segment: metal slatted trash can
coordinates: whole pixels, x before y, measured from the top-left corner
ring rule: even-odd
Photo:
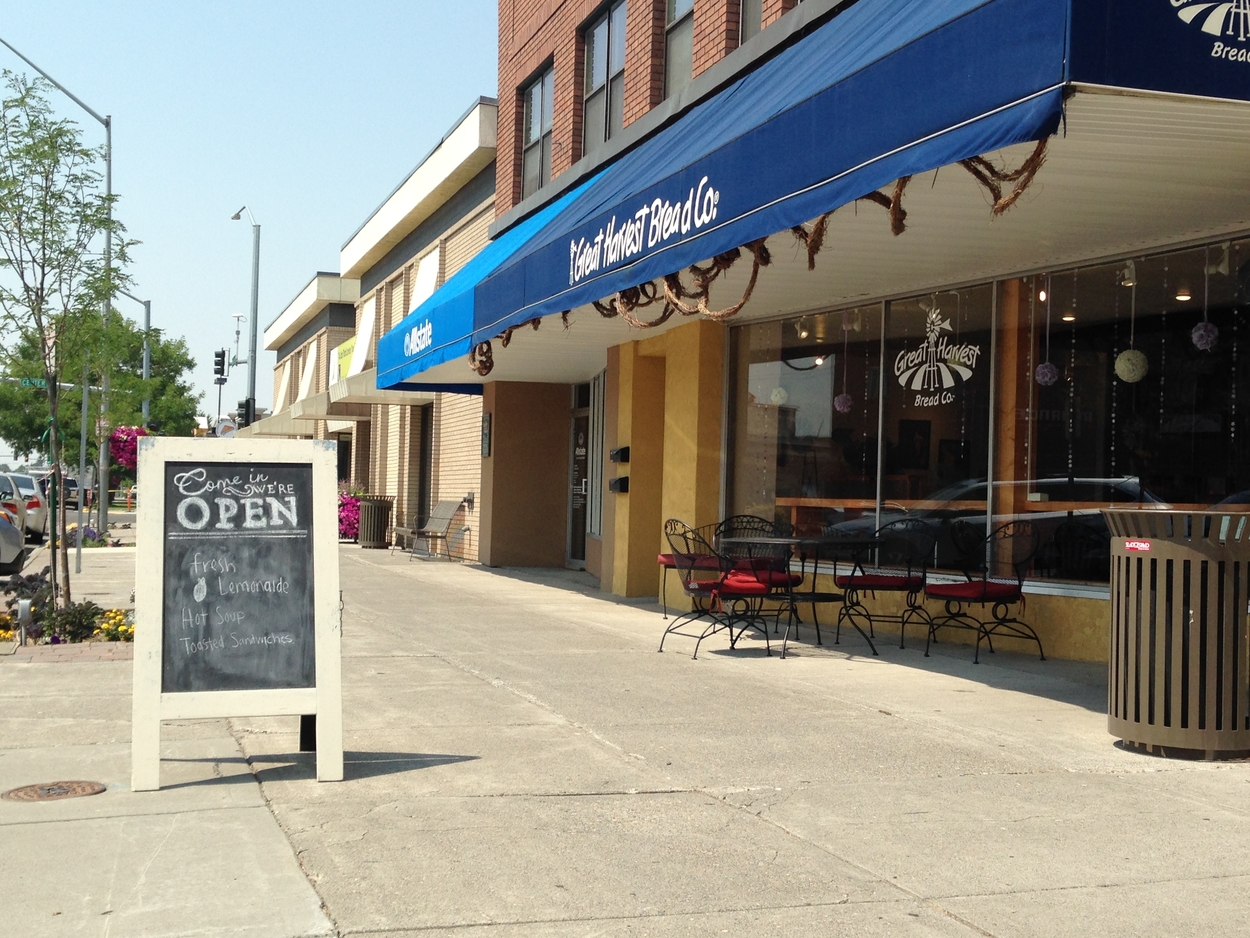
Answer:
[[[1103,511],[1111,534],[1111,642],[1109,660],[1108,726],[1110,733],[1130,745],[1166,755],[1211,759],[1250,756],[1250,637],[1247,626],[1247,605],[1250,600],[1250,514],[1229,512],[1108,509]]]
[[[388,496],[367,495],[360,497],[360,513],[358,539],[359,547],[379,549],[388,547],[386,535],[389,528],[393,498]]]

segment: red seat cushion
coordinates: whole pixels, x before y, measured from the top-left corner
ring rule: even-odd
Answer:
[[[746,559],[737,561],[733,568],[734,573],[750,577],[768,585],[770,589],[785,589],[800,585],[803,579],[801,575],[789,573],[784,570],[774,569],[780,561],[761,559]]]
[[[983,581],[978,580],[964,583],[954,583],[930,584],[925,587],[926,597],[967,601],[1013,602],[1020,598],[1020,588],[1015,582]]]
[[[905,591],[909,592],[923,588],[925,584],[924,576],[917,573],[884,573],[873,572],[869,573],[847,574],[836,576],[837,586],[841,588],[851,588],[860,590]]]
[[[748,595],[764,595],[772,589],[769,584],[751,574],[731,572],[724,580],[719,592],[723,595],[733,594]]]
[[[660,567],[676,568],[676,562],[673,554],[660,553],[657,557],[657,562]]]

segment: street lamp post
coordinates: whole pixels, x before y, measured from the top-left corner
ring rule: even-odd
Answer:
[[[239,220],[245,211],[252,225],[253,233],[253,246],[251,292],[251,323],[248,360],[248,373],[247,410],[252,417],[255,413],[258,305],[258,291],[260,236],[260,227],[246,204],[232,216],[232,220]]]
[[[151,300],[142,300],[125,290],[119,290],[123,295],[143,305],[144,309],[143,334],[142,377],[145,383],[144,390],[144,398],[142,402],[142,422],[144,429],[148,427],[150,416],[150,403],[148,387],[146,383],[150,377],[151,352],[149,335],[151,327]]]
[[[105,176],[108,225],[105,232],[104,258],[105,264],[106,288],[111,281],[112,247],[112,162],[111,114],[102,116],[4,39],[0,37],[0,42],[96,120],[103,125],[106,134],[105,155]],[[81,572],[81,545],[83,489],[83,480],[85,473],[85,450],[88,384],[86,369],[84,366],[83,395],[80,434],[80,472],[78,490],[78,529],[76,559],[76,572]],[[107,536],[107,487],[108,441],[106,436],[101,443],[101,487],[100,518],[101,532]],[[106,408],[110,383],[109,370],[106,363],[102,386],[103,401]],[[103,315],[106,321],[111,313],[111,291],[107,290],[103,305]]]

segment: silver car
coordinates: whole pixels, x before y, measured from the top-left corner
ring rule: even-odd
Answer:
[[[15,480],[8,473],[0,473],[0,508],[3,508],[12,519],[14,524],[22,535],[23,544],[25,541],[25,534],[27,527],[27,517],[26,500],[22,495]]]
[[[26,535],[36,543],[42,543],[48,532],[48,507],[42,491],[35,478],[31,475],[16,473],[9,473],[9,478],[15,483],[20,494],[24,498],[27,512],[26,523]]]
[[[8,574],[19,573],[24,565],[25,555],[24,537],[22,533],[12,521],[7,511],[0,509],[0,574]]]

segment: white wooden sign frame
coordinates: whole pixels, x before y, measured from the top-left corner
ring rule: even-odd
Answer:
[[[316,715],[316,764],[318,781],[340,781],[343,777],[341,678],[341,619],[339,582],[336,442],[319,440],[148,438],[139,439],[137,478],[143,495],[137,507],[137,530],[134,659],[132,713],[132,791],[154,791],[160,786],[161,721],[254,716]],[[315,688],[162,693],[164,574],[165,464],[169,462],[224,463],[286,463],[312,467]]]

